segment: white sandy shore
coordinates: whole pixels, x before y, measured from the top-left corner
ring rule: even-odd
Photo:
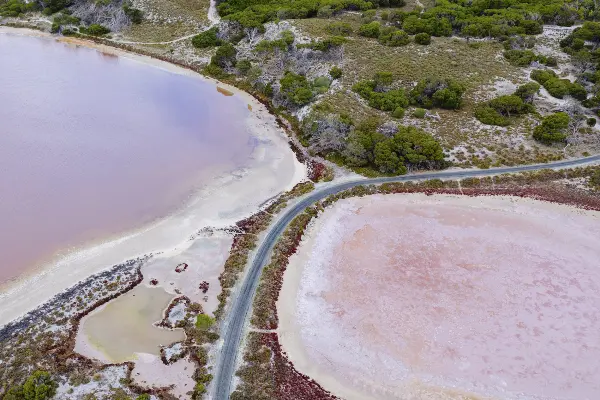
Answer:
[[[225,228],[254,213],[264,201],[290,188],[306,178],[306,167],[296,160],[295,155],[288,146],[286,134],[277,126],[275,118],[263,105],[250,95],[237,89],[166,62],[78,39],[60,38],[59,41],[77,45],[84,45],[105,53],[109,53],[154,66],[174,73],[188,75],[216,85],[234,93],[234,97],[250,106],[251,111],[246,122],[248,130],[256,143],[250,162],[244,168],[222,174],[207,182],[191,202],[168,217],[120,237],[114,238],[80,249],[75,249],[65,257],[50,264],[42,266],[32,275],[0,288],[0,326],[21,316],[60,292],[91,275],[126,260],[150,253],[163,253],[173,258],[174,265],[167,263],[169,268],[177,264],[177,256],[193,246],[189,238],[204,227]],[[0,27],[0,34],[11,34],[53,37],[49,34],[33,30]]]
[[[341,200],[312,222],[306,232],[297,253],[292,256],[284,277],[283,285],[277,305],[279,320],[279,332],[281,346],[300,373],[308,375],[334,394],[347,400],[476,399],[480,400],[493,398],[538,399],[535,395],[522,393],[515,397],[507,393],[500,395],[504,389],[481,386],[473,387],[461,381],[453,384],[433,374],[427,376],[417,375],[394,355],[396,347],[391,345],[393,338],[401,335],[400,331],[388,332],[373,330],[372,337],[385,344],[387,350],[374,354],[363,354],[365,350],[377,348],[365,343],[359,343],[347,337],[355,336],[355,332],[345,331],[346,335],[338,329],[330,326],[331,322],[353,311],[331,305],[326,309],[316,304],[331,304],[321,301],[320,293],[328,299],[336,295],[337,291],[328,289],[326,266],[332,256],[333,247],[353,245],[339,239],[345,232],[340,223],[351,215],[366,212],[369,216],[381,207],[366,207],[376,201],[380,206],[398,199],[398,204],[418,204],[423,215],[428,215],[428,206],[437,204],[466,206],[473,209],[499,211],[516,218],[520,215],[532,215],[554,227],[563,227],[569,233],[584,218],[589,229],[597,233],[600,226],[600,213],[552,203],[514,197],[468,197],[443,195],[403,194],[405,195],[369,196],[364,198]],[[359,297],[368,303],[381,303],[378,307],[393,307],[374,296],[365,288],[363,293],[339,289],[341,298]],[[361,324],[369,325],[375,318],[371,315],[358,316],[351,314],[357,330]],[[372,260],[363,264],[367,268],[376,268],[382,260]],[[386,309],[386,315],[394,316],[394,309]],[[395,213],[392,223],[397,225],[399,216]],[[350,281],[361,279],[353,273]],[[370,231],[368,226],[358,230]],[[593,242],[593,236],[586,239]],[[315,325],[314,320],[322,321]],[[377,284],[384,285],[380,279]]]

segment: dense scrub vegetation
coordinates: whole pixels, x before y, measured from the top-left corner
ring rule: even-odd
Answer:
[[[419,106],[428,109],[436,107],[446,109],[459,109],[462,103],[462,97],[465,91],[464,85],[449,79],[445,80],[430,78],[420,80],[414,89],[411,90],[410,97],[411,104]]]
[[[560,42],[562,49],[571,56],[571,60],[573,64],[577,69],[579,82],[588,87],[592,95],[589,99],[580,95],[583,105],[598,111],[600,107],[600,72],[599,68],[600,60],[600,53],[599,49],[600,43],[600,23],[596,22],[585,22],[582,27],[576,29],[568,36]]]
[[[40,9],[39,5],[34,2],[26,3],[21,0],[8,0],[6,1],[0,1],[0,16],[5,17],[17,17],[28,12],[32,11],[36,11]]]
[[[554,24],[570,26],[582,17],[590,20],[599,16],[594,1],[536,0],[521,1],[515,0],[477,0],[473,1],[459,0],[437,0],[435,6],[421,13],[419,9],[409,12],[394,10],[386,15],[386,19],[401,27],[407,34],[414,35],[425,33],[432,36],[450,36],[453,32],[469,37],[498,37],[525,34],[529,35],[542,33],[542,24]],[[228,19],[237,21],[246,27],[261,27],[263,23],[279,19],[289,19],[318,17],[327,18],[343,10],[367,10],[379,7],[403,7],[405,0],[318,0],[285,1],[265,0],[227,0],[221,2],[218,7],[220,14]],[[370,37],[379,37],[376,24],[372,22],[361,31]]]
[[[192,39],[192,45],[197,48],[205,48],[218,46],[222,44],[222,42],[217,36],[218,31],[218,27],[214,27],[199,33],[201,34],[195,35]]]
[[[548,116],[543,119],[541,124],[534,129],[533,137],[537,140],[545,144],[552,144],[556,142],[564,142],[568,136],[565,132],[569,125],[570,119],[569,115],[563,112],[558,112]]]
[[[409,169],[424,168],[440,168],[445,166],[443,151],[440,145],[432,136],[420,129],[413,127],[406,127],[400,126],[395,133],[384,134],[378,131],[378,121],[371,119],[363,122],[350,133],[347,145],[343,152],[343,156],[347,164],[351,166],[362,167],[368,166],[386,174],[405,174]]]
[[[540,85],[534,82],[530,82],[519,87],[514,94],[501,96],[495,98],[488,102],[478,105],[475,110],[475,117],[481,122],[488,125],[506,126],[510,124],[512,117],[519,116],[536,110],[532,104],[534,95],[540,90]]]
[[[531,72],[531,78],[539,83],[554,97],[561,99],[566,96],[569,95],[579,100],[585,100],[587,96],[587,93],[585,89],[581,84],[572,82],[568,79],[560,79],[554,71],[550,70],[535,70]]]
[[[9,388],[3,397],[3,400],[45,400],[53,398],[56,393],[57,383],[53,380],[48,372],[42,371],[34,371],[26,380],[23,384]]]

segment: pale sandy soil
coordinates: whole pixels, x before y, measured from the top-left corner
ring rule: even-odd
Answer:
[[[600,391],[600,345],[595,334],[600,328],[600,213],[526,199],[507,197],[469,197],[417,194],[380,196],[341,200],[311,224],[297,254],[291,258],[278,304],[281,343],[296,368],[344,399],[452,399],[593,400]]]
[[[214,265],[222,259],[225,240],[214,249],[212,245],[195,245],[189,241],[198,231],[206,227],[222,228],[229,226],[255,212],[264,201],[292,187],[306,177],[305,167],[297,161],[288,145],[285,133],[277,125],[274,118],[262,104],[246,93],[219,82],[219,86],[234,93],[234,98],[249,105],[252,110],[246,122],[247,128],[252,135],[254,148],[251,163],[245,167],[217,177],[208,182],[186,206],[166,218],[121,237],[115,237],[83,249],[74,249],[65,257],[41,268],[32,275],[0,288],[0,300],[3,306],[0,310],[0,326],[18,317],[88,276],[125,260],[149,253],[164,253],[172,258],[172,262],[164,262],[165,271],[152,270],[158,275],[163,274],[165,280],[174,281],[168,274],[192,248],[198,260],[208,260],[194,265],[194,277],[205,281],[218,275]],[[64,38],[72,44],[89,46],[103,53],[125,57],[176,73],[190,75],[215,83],[215,92],[217,82],[169,63],[80,40]],[[48,36],[38,31],[0,27],[0,33],[22,34]],[[188,287],[183,283],[179,284],[183,294],[196,295],[193,288],[199,281]],[[216,289],[212,284],[210,293],[216,295]],[[204,266],[209,266],[206,271],[199,270]],[[214,302],[206,306],[214,308]],[[208,253],[201,252],[203,246]]]
[[[223,269],[224,264],[228,256],[233,240],[233,235],[222,231],[211,233],[204,233],[194,240],[188,242],[189,247],[185,247],[180,250],[162,254],[150,260],[142,269],[145,284],[149,283],[152,279],[156,279],[161,287],[173,295],[184,294],[193,302],[201,303],[205,313],[213,313],[218,305],[217,296],[221,290],[218,278]],[[179,273],[175,271],[177,264],[188,263],[188,268],[184,271]],[[204,281],[209,282],[209,290],[205,293],[200,289],[199,284]]]
[[[159,357],[148,354],[139,354],[132,375],[134,382],[144,387],[163,387],[172,385],[176,386],[169,392],[181,400],[190,397],[185,394],[193,389],[196,383],[192,378],[195,366],[193,362],[189,361],[187,358],[183,358],[168,366],[162,363]]]

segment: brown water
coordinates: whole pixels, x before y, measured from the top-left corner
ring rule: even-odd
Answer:
[[[167,346],[175,342],[185,340],[185,335],[182,329],[170,330],[157,327],[152,324],[163,319],[163,312],[168,306],[173,297],[161,288],[149,288],[141,285],[107,304],[104,308],[85,319],[81,328],[91,344],[113,362],[122,362],[134,359],[136,353],[145,353],[160,356],[160,346]]]
[[[243,124],[248,112],[246,104],[238,98],[220,95],[213,85],[194,77],[176,74],[122,57],[108,56],[95,50],[65,44],[49,39],[0,34],[0,255],[0,283],[14,279],[32,267],[84,244],[139,227],[178,208],[208,178],[234,169],[248,160],[253,144]]]

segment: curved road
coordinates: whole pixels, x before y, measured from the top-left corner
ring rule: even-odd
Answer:
[[[242,283],[240,291],[234,297],[232,307],[222,327],[225,332],[224,341],[217,363],[213,388],[215,400],[229,400],[231,389],[231,382],[235,372],[235,367],[239,348],[251,307],[262,269],[269,260],[270,253],[276,241],[290,222],[310,205],[331,195],[360,185],[410,181],[417,181],[431,179],[458,179],[474,177],[489,176],[506,173],[513,173],[549,169],[567,168],[592,163],[600,162],[600,155],[590,157],[539,165],[531,165],[481,170],[446,171],[405,175],[401,176],[366,179],[344,182],[314,191],[286,212],[270,229],[262,242]]]

